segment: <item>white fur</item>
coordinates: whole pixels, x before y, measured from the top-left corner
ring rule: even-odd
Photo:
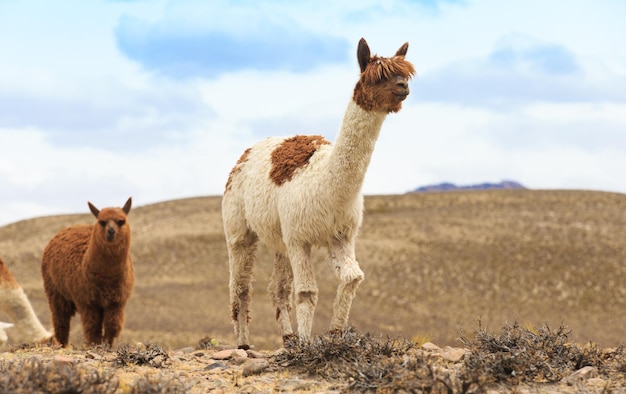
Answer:
[[[285,145],[273,159],[272,154],[287,138],[269,138],[248,149],[231,172],[222,203],[222,213],[229,257],[230,277],[229,285],[232,317],[239,347],[249,348],[248,327],[252,272],[258,239],[264,242],[275,254],[274,267],[268,288],[276,313],[276,320],[284,338],[293,334],[289,315],[294,297],[298,335],[304,339],[310,338],[314,312],[318,299],[318,289],[311,261],[311,248],[326,247],[329,253],[329,259],[340,282],[333,306],[333,315],[330,325],[331,330],[340,329],[347,325],[350,308],[358,286],[364,277],[355,256],[355,240],[363,218],[363,199],[361,188],[383,122],[388,112],[397,112],[409,92],[408,80],[414,73],[413,66],[404,60],[409,43],[402,45],[393,58],[372,58],[366,42],[361,38],[357,52],[361,75],[345,113],[341,129],[334,145],[320,143],[319,139],[302,137],[292,140],[289,144],[308,143],[318,145],[306,163],[301,155],[295,154],[293,166],[300,166],[292,173],[271,170],[275,165],[280,169],[287,169],[271,160],[281,160],[293,145]]]
[[[35,313],[26,295],[21,287],[14,288],[10,287],[8,288],[0,288],[0,311],[6,314],[14,324],[15,326],[11,333],[17,334],[12,338],[11,342],[23,342],[27,343],[36,342],[42,342],[50,338],[52,334],[44,328]]]
[[[234,324],[239,346],[248,346],[248,316],[250,284],[255,244],[248,238],[256,236],[276,253],[273,276],[268,289],[278,313],[278,324],[283,336],[293,334],[289,317],[292,292],[295,286],[296,317],[299,337],[310,338],[314,310],[317,302],[318,289],[310,260],[311,247],[327,247],[330,259],[340,282],[335,301],[330,329],[340,329],[347,324],[350,307],[358,285],[365,277],[355,257],[355,240],[362,222],[363,200],[361,188],[386,112],[367,112],[351,100],[345,114],[343,124],[335,145],[321,145],[306,166],[297,170],[292,180],[278,186],[268,177],[272,164],[270,160],[272,151],[287,138],[274,137],[266,139],[253,146],[239,172],[232,177],[230,188],[224,195],[223,216],[231,267],[231,300],[240,311]]]

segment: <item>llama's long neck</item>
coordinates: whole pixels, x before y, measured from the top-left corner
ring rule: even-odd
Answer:
[[[110,243],[106,241],[98,234],[96,234],[97,229],[94,228],[90,242],[84,257],[84,265],[86,275],[97,278],[113,278],[123,276],[128,269],[129,264],[128,259],[130,244],[129,236],[125,238],[121,233],[115,236],[121,238],[114,242]]]
[[[351,99],[344,116],[342,126],[335,142],[333,150],[329,160],[329,166],[326,175],[329,188],[326,190],[332,190],[339,203],[350,203],[356,196],[360,194],[365,175],[371,159],[382,124],[387,114],[383,112],[374,112],[366,111],[357,105],[355,101]]]
[[[11,321],[14,325],[11,332],[16,333],[23,341],[34,342],[41,341],[52,336],[42,325],[35,313],[26,295],[20,286],[15,288],[4,288],[0,289],[0,310],[8,315]]]

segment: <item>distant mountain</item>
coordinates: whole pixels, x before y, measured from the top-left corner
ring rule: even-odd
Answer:
[[[411,192],[423,192],[442,191],[465,190],[476,190],[499,189],[525,189],[527,188],[517,182],[508,180],[504,180],[498,183],[483,183],[471,185],[456,185],[452,183],[446,182],[438,184],[419,187]]]

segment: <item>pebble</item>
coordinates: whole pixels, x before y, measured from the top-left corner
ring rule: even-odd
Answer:
[[[244,377],[247,376],[259,374],[266,370],[269,366],[269,362],[262,358],[252,358],[247,361],[243,364],[243,368],[242,372]]]
[[[227,366],[221,363],[216,362],[208,365],[203,369],[206,370],[223,369],[227,369]]]
[[[466,350],[462,348],[453,348],[449,346],[445,346],[440,355],[444,360],[450,361],[454,363],[458,362],[463,359],[466,353]]]
[[[77,361],[76,360],[70,357],[65,356],[61,355],[55,355],[52,359],[53,362],[57,364],[63,364],[70,365],[75,363]]]
[[[442,349],[437,345],[431,342],[425,342],[421,347],[422,349],[432,351],[441,351]]]
[[[593,378],[597,377],[597,368],[590,366],[586,366],[576,371],[565,378],[566,383],[569,385],[574,385],[583,381]]]
[[[248,357],[248,355],[246,351],[242,349],[225,349],[227,350],[222,350],[215,353],[211,356],[212,359],[217,360],[226,360],[234,358],[244,358],[244,359]]]
[[[249,350],[246,351],[249,358],[267,358],[267,355],[263,353],[249,349]]]

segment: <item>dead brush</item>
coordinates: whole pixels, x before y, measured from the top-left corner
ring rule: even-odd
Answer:
[[[511,326],[506,323],[499,336],[488,333],[479,323],[479,328],[475,333],[474,341],[463,336],[460,341],[470,350],[465,359],[466,373],[476,379],[486,380],[491,383],[504,383],[517,384],[523,382],[557,382],[569,374],[585,366],[594,366],[600,375],[608,375],[617,371],[625,365],[626,357],[623,346],[610,352],[604,352],[593,345],[582,348],[569,340],[570,330],[562,325],[555,331],[545,325],[534,331],[522,328],[516,322]]]
[[[113,370],[87,369],[80,366],[73,366],[63,363],[47,362],[33,357],[16,361],[0,360],[0,392],[5,393],[87,393],[114,393],[118,388],[119,382]]]
[[[280,366],[305,371],[312,375],[318,375],[328,379],[344,379],[347,375],[351,375],[351,369],[360,369],[360,366],[376,363],[385,358],[403,355],[414,346],[411,342],[405,339],[377,338],[368,333],[362,334],[351,328],[341,330],[335,330],[308,340],[296,339],[289,339],[286,343],[286,351],[273,357],[273,362]]]
[[[136,365],[144,365],[159,368],[163,367],[168,363],[169,357],[168,353],[160,346],[156,344],[151,344],[132,346],[128,344],[120,344],[117,350],[117,354],[114,363],[119,366]]]

